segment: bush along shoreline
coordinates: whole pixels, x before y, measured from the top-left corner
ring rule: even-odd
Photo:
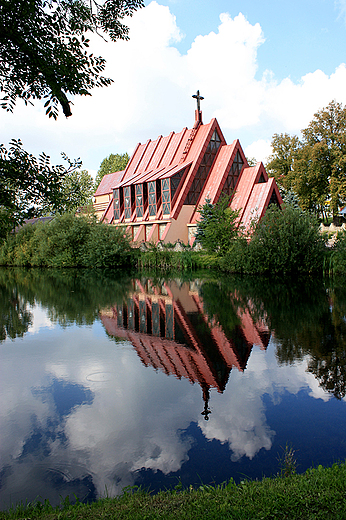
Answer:
[[[271,205],[260,222],[254,222],[251,229],[246,231],[236,224],[238,212],[230,211],[225,200],[221,199],[214,207],[209,202],[200,210],[201,219],[197,226],[196,244],[201,248],[180,244],[157,244],[147,243],[142,247],[134,246],[124,233],[123,228],[97,222],[92,218],[63,214],[44,224],[40,222],[34,225],[27,225],[14,234],[9,235],[0,246],[0,266],[115,268],[136,267],[140,269],[190,271],[197,269],[214,269],[229,273],[252,274],[346,274],[346,233],[340,233],[333,247],[327,248],[327,236],[321,234],[317,219],[313,216],[289,205],[281,210]]]
[[[97,222],[94,218],[89,218],[66,213],[56,217],[51,221],[45,224],[38,222],[33,225],[26,225],[15,234],[10,234],[0,247],[0,265],[7,266],[40,267],[57,267],[116,268],[136,265],[138,253],[136,249],[132,248],[129,240],[120,228]]]
[[[346,518],[346,464],[342,463],[326,468],[320,466],[308,470],[302,474],[297,474],[293,471],[286,471],[290,466],[283,467],[278,476],[254,481],[244,480],[237,484],[231,479],[228,483],[216,486],[202,484],[196,488],[181,489],[181,485],[170,491],[162,491],[154,495],[137,488],[125,489],[120,497],[100,499],[90,504],[75,503],[71,505],[67,496],[60,507],[53,508],[47,500],[33,504],[21,505],[0,513],[0,520],[22,519],[61,520],[77,519],[82,520],[112,519],[123,520],[155,520],[159,519],[176,520],[212,520],[232,519],[236,520],[287,519],[293,520],[304,519],[338,520]]]

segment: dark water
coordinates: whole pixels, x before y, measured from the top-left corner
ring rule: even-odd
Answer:
[[[175,486],[180,482],[184,486],[224,482],[232,476],[236,481],[277,474],[286,443],[294,449],[298,472],[312,465],[329,465],[346,458],[346,409],[345,405],[346,347],[346,283],[342,280],[281,280],[232,277],[221,279],[209,272],[196,278],[151,278],[138,275],[134,280],[124,273],[97,273],[69,270],[4,270],[0,271],[0,391],[0,502],[2,510],[15,503],[48,498],[52,504],[59,504],[67,495],[89,501],[101,496],[119,494],[125,486],[141,485],[154,491]]]

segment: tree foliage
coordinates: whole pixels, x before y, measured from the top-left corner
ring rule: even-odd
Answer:
[[[128,163],[129,159],[129,155],[126,153],[122,154],[111,154],[102,161],[99,169],[96,176],[95,181],[95,190],[98,187],[103,177],[108,174],[124,170]]]
[[[49,157],[43,153],[37,158],[25,151],[20,140],[12,140],[8,149],[0,144],[0,205],[3,224],[7,222],[11,223],[11,227],[25,219],[44,214],[48,211],[59,211],[63,197],[63,185],[65,177],[73,175],[76,169],[81,165],[81,161],[70,161],[67,156],[63,154],[63,159],[67,161],[68,167],[62,165],[52,166]]]
[[[87,170],[79,170],[70,172],[64,176],[62,184],[61,202],[59,206],[59,212],[74,212],[81,207],[92,203],[92,197],[94,190],[94,183],[93,179]]]
[[[286,133],[276,134],[273,135],[271,146],[272,144],[272,154],[269,158],[266,168],[269,175],[274,177],[278,185],[286,189],[290,189],[292,186],[292,180],[294,168],[294,161],[301,144],[297,136],[291,136]]]
[[[109,85],[112,80],[102,75],[105,65],[105,60],[90,53],[88,34],[101,32],[109,36],[111,40],[128,39],[128,27],[121,22],[127,16],[132,16],[133,12],[144,5],[142,0],[106,0],[101,3],[91,0],[0,0],[0,89],[3,94],[2,107],[10,111],[14,109],[17,99],[23,99],[25,104],[44,98],[47,116],[57,118],[59,104],[67,118],[71,113],[69,95],[90,95],[90,90],[95,87]]]
[[[253,272],[282,273],[316,272],[322,270],[325,248],[325,242],[319,231],[319,223],[314,216],[288,205],[286,208],[280,209],[275,205],[270,205],[261,221],[257,223],[252,237],[249,243],[247,254],[245,261],[246,270]]]
[[[329,105],[316,113],[306,129],[302,129],[302,141],[298,137],[285,134],[274,134],[272,142],[273,152],[266,167],[269,175],[275,177],[280,187],[286,189],[292,189],[298,196],[301,208],[321,214],[328,206],[335,217],[340,206],[346,204],[346,108],[333,100]]]
[[[210,199],[206,199],[205,205],[199,207],[200,219],[197,223],[197,230],[195,239],[204,249],[210,253],[216,253],[223,256],[230,248],[234,240],[238,237],[240,232],[237,220],[240,212],[232,210],[229,206],[229,198],[223,195],[215,205],[211,203]]]
[[[94,219],[90,219],[83,216],[76,216],[70,213],[57,216],[49,222],[44,224],[40,222],[33,225],[24,226],[18,233],[9,235],[0,248],[0,265],[17,266],[62,267],[105,267],[114,268],[123,266],[128,267],[135,261],[137,252],[130,244],[130,240],[124,233],[124,229],[98,222]]]
[[[94,0],[0,0],[0,79],[1,107],[12,112],[19,98],[27,104],[41,99],[45,101],[46,113],[49,117],[57,118],[60,105],[66,117],[71,116],[70,95],[89,95],[93,87],[109,85],[112,80],[102,76],[106,61],[101,57],[96,57],[90,52],[88,34],[96,33],[108,36],[111,40],[128,39],[128,27],[122,22],[126,16],[132,16],[133,12],[144,5],[143,0],[106,0],[100,3]],[[20,140],[12,140],[7,148],[2,144],[0,148],[0,237],[4,236],[8,230],[25,219],[47,212],[73,209],[89,196],[89,182],[74,171],[82,165],[80,160],[72,162],[63,154],[68,163],[67,169],[63,165],[51,166],[49,157],[43,153],[37,158],[25,151]],[[78,187],[87,189],[86,194],[78,193]]]

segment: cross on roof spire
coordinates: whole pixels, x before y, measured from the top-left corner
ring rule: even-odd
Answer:
[[[199,113],[200,111],[200,101],[204,99],[204,97],[200,96],[200,92],[201,91],[197,90],[197,93],[194,95],[191,96],[197,100],[197,109]]]

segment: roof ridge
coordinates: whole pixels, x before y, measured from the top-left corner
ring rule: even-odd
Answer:
[[[186,144],[179,162],[180,163],[184,162],[189,151],[192,145],[192,143],[196,135],[198,130],[202,123],[200,121],[196,121],[192,129],[191,130],[190,135],[187,140]]]

